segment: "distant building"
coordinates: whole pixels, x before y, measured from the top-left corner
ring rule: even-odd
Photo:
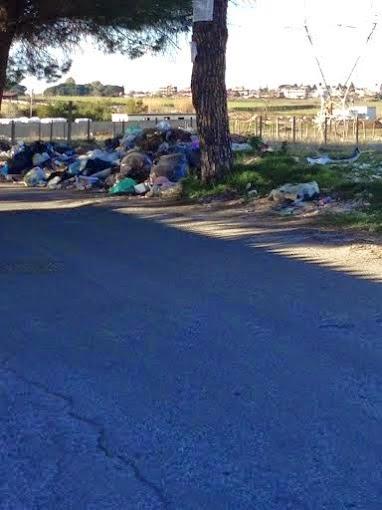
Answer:
[[[357,118],[357,117],[363,120],[376,120],[377,116],[377,107],[363,106],[353,106],[347,109],[337,109],[332,112],[335,118],[343,120],[344,119],[349,120]]]
[[[278,91],[278,95],[280,98],[293,99],[307,99],[309,96],[309,92],[310,88],[306,86],[299,86],[283,85],[279,87]]]
[[[355,93],[355,95],[359,98],[363,98],[367,95],[369,95],[365,89],[360,88],[356,88]]]
[[[5,91],[3,94],[3,99],[6,100],[13,100],[17,101],[18,99],[18,93],[13,91]]]
[[[257,92],[257,97],[261,99],[272,99],[279,96],[277,95],[275,91],[267,89],[259,89],[258,94]]]
[[[136,99],[139,99],[147,97],[150,95],[149,92],[141,91],[135,91],[132,97]]]
[[[192,92],[190,86],[189,88],[178,90],[177,96],[180,97],[190,97],[192,96]]]
[[[163,87],[158,90],[158,95],[162,96],[163,97],[171,97],[176,96],[178,92],[178,88],[177,87],[172,85],[168,85],[168,86]]]
[[[248,98],[250,95],[251,91],[248,89],[244,87],[234,87],[236,88],[228,89],[227,94],[228,92],[228,97],[233,98]]]

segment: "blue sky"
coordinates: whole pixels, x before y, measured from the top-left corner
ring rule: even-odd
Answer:
[[[238,0],[230,7],[229,16],[230,37],[227,54],[227,86],[245,86],[253,88],[266,85],[273,86],[283,83],[305,82],[312,83],[320,81],[312,53],[303,30],[304,21],[307,17],[315,43],[315,51],[319,54],[329,82],[344,81],[358,54],[366,53],[355,75],[355,81],[363,86],[382,82],[382,72],[378,69],[382,44],[382,31],[378,30],[372,42],[364,53],[364,42],[375,18],[377,5],[381,10],[380,0]],[[125,86],[127,90],[154,90],[169,83],[184,87],[189,86],[191,73],[189,35],[179,39],[179,50],[172,49],[168,54],[154,57],[148,56],[132,61],[122,55],[105,55],[95,50],[91,41],[87,41],[72,55],[73,65],[69,74],[80,84],[97,80]],[[46,84],[29,78],[24,84],[37,91],[44,89]],[[347,26],[342,28],[336,25],[342,24]]]

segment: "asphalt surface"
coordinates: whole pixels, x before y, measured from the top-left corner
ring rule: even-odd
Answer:
[[[102,208],[86,207],[76,210],[0,211],[0,510],[129,509],[380,510],[382,506],[382,285],[247,246],[244,242],[213,239],[181,231]],[[0,192],[0,204],[10,199],[5,192]]]

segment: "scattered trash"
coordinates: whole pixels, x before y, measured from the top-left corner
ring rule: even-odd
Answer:
[[[121,176],[125,177],[129,177],[135,180],[139,183],[141,183],[145,181],[149,178],[151,169],[152,163],[151,159],[144,153],[137,150],[130,150],[125,157],[121,160],[120,172]]]
[[[81,175],[75,177],[75,183],[76,189],[83,191],[88,190],[95,188],[99,188],[100,186],[100,182],[98,178],[94,176],[87,176]]]
[[[41,166],[45,163],[49,161],[50,161],[51,158],[49,154],[45,152],[41,154],[37,153],[33,155],[32,160],[33,164],[36,166]]]
[[[319,200],[318,205],[321,207],[323,207],[329,204],[331,204],[335,202],[333,198],[329,196],[325,197],[324,197]]]
[[[142,183],[141,184],[137,184],[134,188],[136,194],[139,195],[143,195],[149,191],[150,189],[149,185]]]
[[[135,194],[135,187],[137,184],[137,182],[130,178],[125,178],[121,180],[117,182],[116,182],[112,188],[110,188],[109,193],[112,195],[131,194]]]
[[[169,200],[177,200],[181,198],[183,190],[181,183],[171,183],[171,185],[166,187],[165,188],[161,190],[160,197]]]
[[[77,175],[83,170],[86,165],[86,160],[78,160],[69,165],[68,170],[69,174],[72,175]]]
[[[269,197],[270,199],[280,203],[285,202],[293,203],[312,200],[319,197],[320,191],[319,187],[316,181],[312,181],[314,182],[295,184],[286,184],[276,189],[272,190]]]
[[[189,168],[186,156],[182,153],[176,153],[174,154],[164,155],[154,162],[151,170],[151,174],[152,178],[158,177],[162,176],[167,177],[168,181],[177,182],[182,178],[187,176]]]
[[[55,176],[47,182],[47,188],[53,190],[62,188],[61,187],[60,185],[61,181],[61,177],[59,176]]]
[[[232,143],[232,151],[235,152],[252,152],[253,150],[253,148],[251,144],[247,143]]]
[[[317,165],[340,164],[349,164],[354,163],[360,158],[361,154],[360,149],[356,148],[351,156],[346,158],[333,158],[326,154],[315,158],[309,157],[307,158],[307,162],[311,165]]]
[[[161,133],[166,133],[172,130],[172,128],[171,124],[167,121],[162,121],[158,123],[156,127]]]
[[[46,183],[46,175],[43,169],[39,167],[36,167],[32,169],[24,176],[24,184],[28,187],[35,187],[43,185],[47,184]]]

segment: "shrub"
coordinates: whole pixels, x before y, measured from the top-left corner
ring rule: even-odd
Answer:
[[[111,120],[112,105],[106,101],[105,102],[97,101],[80,101],[73,103],[73,118],[89,118],[95,121],[106,121]],[[69,114],[69,102],[60,101],[59,101],[37,106],[34,113],[39,117],[61,117],[68,118]]]
[[[142,100],[135,100],[132,98],[127,100],[125,108],[125,113],[133,115],[134,114],[146,113],[148,110],[148,106],[144,104]]]

